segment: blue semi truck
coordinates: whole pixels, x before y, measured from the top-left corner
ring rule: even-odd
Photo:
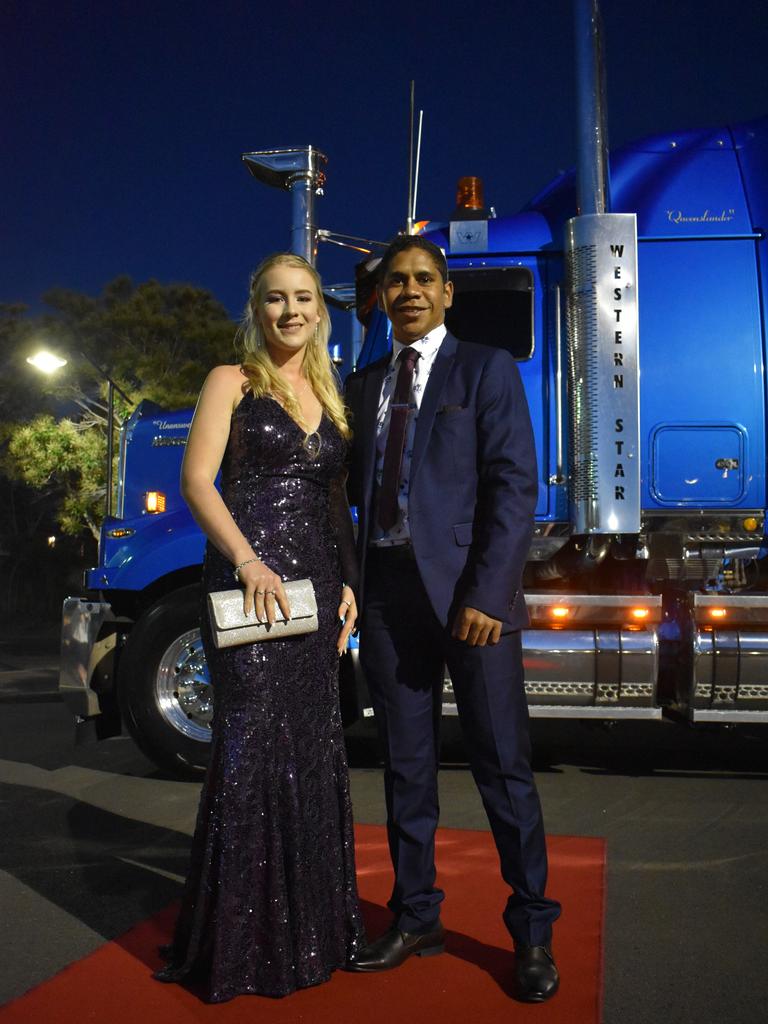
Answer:
[[[585,213],[573,171],[552,182],[517,215],[495,217],[471,199],[446,222],[430,222],[422,230],[445,250],[456,293],[448,324],[456,335],[508,349],[518,361],[534,424],[540,475],[535,535],[524,577],[532,624],[523,634],[528,702],[533,716],[606,720],[671,717],[690,722],[768,722],[768,582],[766,578],[766,298],[768,291],[768,117],[751,123],[649,137],[611,153],[611,213]],[[148,755],[165,766],[193,770],[205,764],[214,701],[197,627],[203,538],[179,495],[178,474],[192,411],[172,411],[144,402],[122,427],[116,513],[103,523],[98,566],[87,574],[91,597],[65,601],[61,690],[81,726],[105,735],[125,726]],[[354,651],[342,680],[347,720],[368,710]],[[388,343],[386,323],[373,314],[358,361],[378,358]],[[455,714],[449,679],[445,679],[444,710]]]

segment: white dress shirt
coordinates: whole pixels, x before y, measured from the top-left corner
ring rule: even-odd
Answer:
[[[370,544],[374,546],[390,546],[410,542],[410,532],[408,518],[409,478],[415,430],[422,399],[432,367],[441,344],[447,333],[445,325],[441,324],[421,339],[410,344],[405,344],[393,339],[392,357],[382,385],[377,414],[377,435],[376,482],[377,488],[381,486],[384,458],[390,422],[390,404],[399,369],[398,356],[405,348],[413,348],[420,354],[415,364],[410,396],[408,417],[398,492],[398,520],[388,531],[383,531],[376,518],[375,508]]]

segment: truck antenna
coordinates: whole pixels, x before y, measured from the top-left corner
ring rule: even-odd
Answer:
[[[422,134],[423,116],[423,110],[419,110],[418,134],[414,153],[415,90],[415,81],[411,79],[410,88],[409,125],[409,180],[406,225],[406,233],[410,235],[414,234],[414,225],[416,217],[416,207]]]
[[[423,114],[423,110],[419,110],[419,114],[418,131],[416,149],[415,166],[411,215],[410,233],[413,234],[413,227],[416,220],[416,214],[419,174],[422,136]]]
[[[414,219],[412,214],[414,202],[413,184],[414,170],[414,121],[415,99],[415,81],[411,79],[410,88],[409,119],[409,145],[408,168],[409,173],[408,194],[406,225],[406,234],[413,234],[413,227]]]

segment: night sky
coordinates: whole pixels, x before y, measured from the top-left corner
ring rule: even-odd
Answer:
[[[407,181],[407,113],[410,78],[416,79],[417,106],[426,111],[418,218],[445,220],[453,207],[457,177],[475,173],[485,180],[486,200],[501,214],[514,212],[555,174],[574,163],[572,20],[570,0],[397,4],[337,3],[213,1],[5,2],[0,15],[2,120],[0,302],[23,301],[38,309],[40,293],[55,285],[96,293],[118,273],[164,281],[188,280],[211,289],[236,317],[245,302],[248,272],[263,255],[288,245],[289,195],[258,184],[239,160],[247,150],[313,143],[329,156],[326,196],[318,204],[320,226],[379,239],[390,238],[404,223]],[[614,146],[649,133],[738,122],[768,113],[768,8],[763,0],[641,0],[604,0],[610,144]],[[319,266],[327,282],[351,280],[351,257],[329,246],[321,247]]]

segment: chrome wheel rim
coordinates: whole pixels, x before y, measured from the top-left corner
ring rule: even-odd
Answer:
[[[167,648],[159,664],[156,680],[157,705],[165,721],[184,736],[199,742],[208,743],[211,739],[211,723],[213,711],[213,694],[208,667],[202,645],[200,630],[196,628],[182,634]]]

